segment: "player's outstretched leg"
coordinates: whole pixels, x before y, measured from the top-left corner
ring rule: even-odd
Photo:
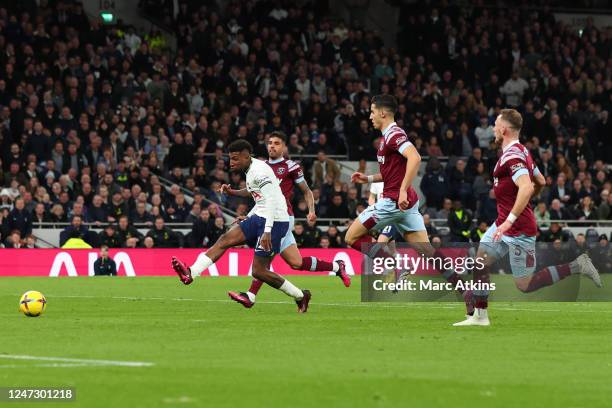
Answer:
[[[303,314],[307,312],[311,295],[310,291],[306,289],[302,290],[298,288],[289,281],[268,269],[272,258],[270,257],[259,256],[255,255],[253,262],[253,277],[283,292],[294,299],[298,307],[298,312]]]
[[[342,261],[327,261],[316,257],[310,256],[302,257],[300,252],[295,244],[293,244],[282,251],[281,256],[290,267],[295,270],[299,270],[315,272],[327,272],[332,271],[338,276],[346,287],[349,287],[351,283],[351,279],[346,273],[345,263]]]
[[[171,264],[173,269],[177,274],[183,284],[188,285],[192,283],[194,277],[200,276],[202,272],[214,263],[224,254],[226,250],[234,246],[242,244],[246,241],[243,231],[239,226],[235,226],[221,236],[209,250],[204,253],[200,253],[193,265],[188,267],[176,257],[172,257]]]
[[[340,260],[331,262],[310,256],[306,257],[302,257],[296,245],[294,244],[281,251],[281,256],[290,267],[295,270],[300,270],[316,272],[326,272],[333,271],[340,279],[345,287],[350,287],[351,282],[351,278],[346,272],[346,266],[344,262]],[[257,279],[253,279],[249,290],[245,292],[228,292],[229,297],[233,300],[247,308],[253,307],[255,303],[257,294],[263,283]]]
[[[547,267],[529,276],[515,279],[515,283],[518,289],[526,293],[532,292],[544,287],[552,285],[572,275],[580,274],[592,280],[597,287],[603,287],[600,275],[589,257],[586,253],[579,256],[570,263]]]

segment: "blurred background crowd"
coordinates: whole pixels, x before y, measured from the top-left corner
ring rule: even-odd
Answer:
[[[266,157],[266,134],[282,130],[288,137],[288,156],[301,163],[315,197],[317,216],[330,222],[297,223],[294,234],[300,247],[343,247],[343,227],[368,206],[369,186],[352,185],[341,172],[365,168],[374,157],[380,136],[368,120],[371,95],[390,93],[399,101],[398,125],[404,128],[426,162],[419,176],[421,204],[431,238],[476,243],[496,216],[491,174],[500,149],[494,145],[493,124],[500,109],[515,106],[523,115],[522,142],[529,148],[548,184],[533,204],[540,227],[540,241],[609,241],[596,230],[598,220],[612,220],[611,141],[612,29],[599,30],[589,21],[579,32],[556,20],[550,10],[482,6],[477,2],[466,8],[445,2],[401,8],[397,48],[388,47],[377,33],[329,17],[326,2],[230,1],[222,8],[210,1],[141,1],[142,11],[157,14],[177,36],[176,51],[169,46],[160,31],[144,31],[120,24],[108,26],[86,15],[79,2],[42,0],[13,2],[0,6],[0,238],[5,247],[36,247],[34,230],[42,226],[59,228],[61,244],[72,238],[81,238],[92,246],[129,247],[207,246],[215,242],[235,216],[248,213],[252,200],[221,195],[216,191],[223,182],[238,188],[244,184],[244,175],[230,173],[224,148],[239,137],[254,144],[256,157]],[[593,228],[581,236],[573,236],[563,229],[568,219]],[[297,190],[293,204],[297,218],[305,217],[308,207]],[[447,234],[441,235],[432,220],[446,220]],[[188,234],[166,224],[188,223]]]

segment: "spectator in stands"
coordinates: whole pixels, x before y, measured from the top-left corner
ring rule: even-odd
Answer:
[[[453,199],[461,201],[462,205],[471,208],[475,203],[472,197],[472,180],[466,170],[466,164],[464,160],[458,159],[455,166],[451,171],[449,178],[449,183],[451,187],[451,195]]]
[[[472,216],[470,210],[464,209],[460,200],[455,200],[453,203],[453,210],[449,214],[447,222],[450,230],[450,238],[452,242],[469,242],[470,232],[472,225]]]
[[[331,184],[333,184],[340,179],[340,170],[338,166],[334,160],[328,158],[324,151],[319,151],[317,154],[317,159],[314,164],[314,181],[313,185],[317,188],[321,188],[325,180],[329,178]]]
[[[129,224],[128,215],[124,215],[119,218],[117,232],[118,237],[122,247],[136,247],[141,243],[143,236],[138,230]]]
[[[592,259],[594,264],[598,269],[600,271],[612,271],[612,247],[609,243],[608,237],[604,234],[599,236],[598,245],[592,249],[591,254]]]
[[[551,220],[564,220],[571,219],[571,216],[565,208],[561,206],[561,201],[558,199],[553,199],[549,211]]]
[[[328,236],[326,235],[322,235],[319,240],[319,247],[323,249],[327,249],[330,248],[330,240]]]
[[[427,164],[425,172],[420,184],[420,188],[426,199],[427,206],[433,208],[441,208],[445,197],[449,197],[449,184],[448,179],[442,168],[438,159],[436,158],[430,158]]]
[[[154,226],[146,235],[154,240],[156,248],[171,248],[179,246],[179,238],[176,232],[165,226],[165,222],[163,217],[159,216],[155,219]]]
[[[549,222],[551,218],[549,211],[547,210],[546,203],[543,201],[538,202],[538,203],[534,213],[539,228],[545,228],[549,227]]]
[[[602,193],[602,203],[598,208],[598,219],[607,220],[612,220],[612,194],[609,193],[605,195]],[[604,201],[603,199],[604,196],[607,198]],[[606,191],[608,190],[603,190]]]
[[[34,235],[30,234],[27,236],[26,237],[24,247],[24,248],[31,249],[37,248],[37,239]]]
[[[32,215],[32,224],[33,228],[41,228],[42,224],[50,221],[49,217],[45,208],[45,204],[41,202],[36,204],[34,211]]]
[[[590,220],[594,221],[598,219],[597,215],[597,208],[595,208],[590,196],[584,196],[577,207],[574,212],[577,220],[586,221]],[[596,224],[593,222],[584,222],[579,225],[586,226],[592,226]]]
[[[61,246],[61,248],[66,249],[90,249],[93,247],[89,243],[84,240],[83,235],[79,230],[75,229],[69,231],[67,235],[67,239]],[[75,217],[76,218],[79,216]]]
[[[152,225],[154,220],[151,214],[146,211],[146,204],[143,202],[138,202],[136,205],[136,209],[132,212],[130,218],[134,224],[139,224]]]
[[[294,231],[293,232],[298,248],[309,248],[315,246],[315,242],[313,242],[310,235],[305,232],[304,226],[302,222],[297,222],[294,227]]]
[[[194,222],[193,225],[190,237],[191,241],[192,248],[207,248],[210,241],[208,234],[212,227],[211,223],[210,212],[206,209],[201,210],[199,215],[199,219]]]
[[[94,263],[94,276],[117,276],[117,271],[115,261],[109,257],[108,251],[109,247],[106,245],[102,245],[100,248],[99,256]]]
[[[339,233],[338,228],[334,225],[330,225],[327,231],[327,236],[329,243],[329,247],[332,248],[342,248],[346,246],[343,241],[342,237]]]
[[[580,255],[584,253],[587,253],[588,249],[586,239],[584,234],[580,233],[575,236],[575,244],[570,247],[570,249],[574,251],[573,252],[574,255],[572,259],[574,259]]]
[[[486,221],[482,220],[480,220],[477,226],[472,229],[470,235],[471,242],[475,243],[480,242],[480,241],[486,232],[489,227],[489,225]]]
[[[7,248],[17,249],[23,247],[23,243],[21,238],[21,234],[19,230],[13,230],[7,238],[4,243],[4,247]]]
[[[557,241],[566,242],[569,238],[558,222],[553,221],[550,226],[550,228],[542,233],[540,237],[540,241],[545,242],[553,242]]]
[[[437,211],[434,218],[447,220],[452,210],[452,200],[449,198],[444,198],[443,202],[442,207],[439,211]]]
[[[83,224],[82,216],[76,215],[71,219],[71,225],[65,228],[60,234],[60,246],[62,246],[71,238],[79,238],[83,240],[88,243],[91,247],[93,243],[95,243],[89,233],[89,228]]]
[[[326,216],[329,218],[349,218],[349,211],[348,207],[344,201],[341,194],[335,194],[332,199],[331,205],[327,208]]]
[[[210,228],[208,232],[208,236],[211,243],[212,243],[216,242],[219,237],[226,231],[225,223],[223,217],[219,216],[214,219],[214,223],[213,224]]]
[[[17,230],[19,231],[21,236],[26,236],[32,233],[32,218],[31,213],[25,210],[25,203],[23,198],[17,198],[14,202],[14,207],[7,217],[4,221],[6,224],[5,229],[10,231]]]
[[[512,73],[512,77],[505,82],[503,86],[500,90],[501,94],[505,97],[506,105],[510,107],[516,107],[522,104],[522,99],[525,92],[529,87],[529,85],[523,78],[519,77],[519,72],[515,69]]]
[[[110,248],[121,248],[122,244],[118,234],[117,234],[115,226],[112,224],[108,224],[99,234],[99,241],[102,246],[106,246]]]
[[[493,128],[490,123],[487,115],[481,115],[479,125],[474,131],[476,139],[478,140],[478,146],[483,150],[487,150],[490,144],[494,139],[494,135]]]
[[[319,241],[322,234],[321,230],[316,226],[316,221],[313,221],[307,220],[306,224],[304,228],[304,234],[307,235],[310,241],[315,243]]]
[[[179,223],[184,222],[189,214],[191,208],[186,202],[185,197],[183,193],[179,193],[174,197],[174,201],[168,208],[169,217],[171,221]]]

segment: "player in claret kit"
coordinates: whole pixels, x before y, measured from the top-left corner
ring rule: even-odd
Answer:
[[[173,268],[183,283],[187,285],[193,282],[193,278],[198,276],[220,258],[229,248],[246,243],[255,250],[252,271],[254,277],[294,298],[298,307],[298,312],[303,313],[307,311],[311,295],[309,290],[301,290],[279,275],[269,270],[269,266],[275,254],[280,252],[281,242],[287,233],[289,226],[289,220],[286,203],[277,179],[271,167],[263,161],[251,157],[252,147],[248,141],[238,140],[228,146],[231,171],[246,171],[246,187],[255,200],[255,206],[249,217],[242,221],[220,237],[208,251],[200,254],[192,266],[188,268],[174,256],[171,262]]]
[[[294,225],[294,217],[291,203],[294,193],[294,186],[297,185],[303,193],[308,206],[308,212],[307,217],[309,221],[315,221],[317,217],[315,211],[313,195],[304,177],[303,171],[299,164],[283,157],[286,147],[286,136],[280,132],[272,132],[269,137],[267,145],[269,158],[266,162],[272,169],[280,183],[280,187],[285,198],[288,211],[289,223],[289,230],[281,242],[280,255],[292,269],[310,271],[333,271],[342,281],[346,287],[350,286],[351,281],[345,270],[345,265],[343,261],[330,262],[314,257],[302,257],[292,233]],[[259,279],[254,278],[248,292],[228,292],[230,298],[248,308],[254,305],[257,294],[263,283]],[[221,192],[230,195],[247,196],[251,195],[246,189],[240,190],[231,189],[229,185],[222,185]]]
[[[533,194],[537,195],[545,184],[545,179],[536,166],[527,148],[519,143],[519,135],[523,122],[521,114],[513,109],[504,109],[496,119],[494,131],[496,143],[502,147],[502,153],[494,169],[493,175],[498,217],[481,239],[477,256],[485,259],[485,268],[481,271],[474,270],[475,280],[484,283],[489,281],[488,268],[508,253],[515,283],[518,289],[524,292],[531,292],[553,284],[573,274],[581,274],[591,279],[599,287],[603,286],[599,274],[587,254],[583,254],[570,263],[547,267],[535,273],[535,246],[537,227],[535,217],[529,202]],[[487,309],[489,292],[485,290],[474,290],[474,313],[463,321],[453,324],[457,326],[490,326]]]
[[[381,130],[383,136],[378,147],[377,158],[381,173],[368,176],[358,172],[352,174],[352,181],[359,184],[383,182],[382,198],[362,212],[349,228],[345,237],[346,243],[355,249],[364,253],[370,257],[388,257],[392,254],[380,245],[366,245],[374,242],[369,234],[370,230],[384,230],[385,227],[393,225],[411,246],[426,257],[441,257],[442,255],[430,244],[422,216],[419,211],[419,200],[412,183],[420,165],[421,157],[413,144],[409,141],[405,131],[395,123],[394,118],[398,103],[392,95],[379,95],[372,98],[370,118],[375,128]],[[446,280],[456,285],[460,278],[454,271],[440,271]],[[463,294],[468,313],[472,312],[471,291],[458,290]]]

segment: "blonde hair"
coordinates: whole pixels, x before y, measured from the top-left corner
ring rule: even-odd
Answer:
[[[522,115],[518,111],[514,109],[502,109],[500,113],[500,117],[510,125],[510,127],[517,131],[517,132],[521,130],[523,123]]]

